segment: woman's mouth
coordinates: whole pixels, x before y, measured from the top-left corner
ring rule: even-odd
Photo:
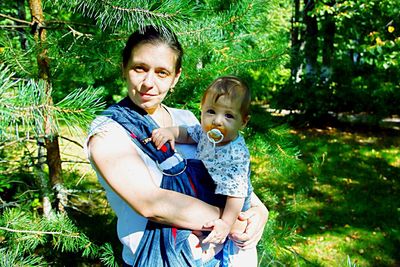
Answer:
[[[153,94],[147,93],[143,93],[139,92],[139,93],[141,97],[141,98],[145,100],[145,99],[149,99],[157,95]]]

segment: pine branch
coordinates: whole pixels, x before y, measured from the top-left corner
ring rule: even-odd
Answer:
[[[79,127],[84,130],[97,113],[104,109],[105,103],[101,101],[102,90],[89,87],[90,88],[84,89],[78,89],[74,91],[68,95],[59,102],[55,104],[54,109],[54,114],[57,119],[61,122],[62,121],[71,129],[76,129],[74,128]]]
[[[0,86],[0,114],[3,119],[0,123],[0,138],[4,139],[19,138],[22,130],[28,140],[31,133],[38,137],[45,134],[43,127],[45,118],[50,118],[51,122],[51,132],[56,133],[58,132],[60,122],[64,121],[71,131],[78,130],[79,127],[86,128],[88,124],[98,112],[104,108],[104,104],[101,100],[101,90],[91,88],[75,90],[55,105],[50,105],[47,99],[49,96],[43,81],[36,82],[32,80],[25,81],[19,80],[13,80],[13,75],[7,67],[0,65],[0,82],[3,82]]]
[[[23,28],[29,28],[32,26],[26,25],[0,25],[0,28],[16,28],[14,29]]]
[[[0,230],[9,231],[7,232],[21,233],[39,235],[58,235],[75,238],[77,238],[81,235],[78,233],[71,233],[67,234],[64,232],[48,231],[44,231],[26,230],[14,229],[0,226]]]
[[[1,17],[17,22],[30,25],[31,27],[33,23],[28,21],[23,20],[9,16],[10,15],[1,14],[0,12],[0,17]]]
[[[0,45],[3,50],[0,54],[0,60],[3,64],[0,64],[0,72],[8,72],[5,70],[1,70],[4,68],[2,66],[7,66],[8,71],[11,73],[11,68],[13,71],[19,70],[23,72],[24,76],[32,77],[32,72],[27,70],[31,65],[29,62],[29,56],[34,49],[28,49],[24,51],[19,46],[15,46],[11,38],[5,37],[4,39],[0,39]],[[20,74],[16,76],[21,76]]]
[[[84,23],[72,21],[56,20],[46,20],[45,23],[46,25],[59,24],[68,25],[72,25],[88,27],[94,27],[95,25]]]
[[[244,65],[258,63],[262,62],[266,62],[270,61],[275,57],[277,57],[278,56],[273,56],[273,57],[265,58],[249,59],[241,60],[237,58],[234,58],[234,57],[230,59],[232,63],[233,62],[237,62],[236,63],[226,66],[223,70],[223,72],[227,72],[229,69],[236,68],[239,66]]]
[[[22,259],[31,254],[36,250],[39,245],[46,247],[49,251],[75,253],[81,251],[83,257],[92,257],[98,255],[100,247],[92,243],[86,235],[80,231],[69,218],[62,214],[52,214],[47,218],[41,217],[29,212],[14,208],[12,209],[5,209],[0,220],[0,225],[5,225],[0,227],[1,234],[8,240],[7,245],[7,250],[17,251],[21,248],[24,252],[20,259]],[[31,229],[24,229],[27,225],[31,226]]]
[[[81,164],[91,164],[87,161],[81,161],[67,160],[63,160],[62,163],[66,163]]]
[[[205,21],[199,23],[203,23],[205,22],[207,26],[197,25],[195,24],[190,27],[189,31],[177,32],[177,35],[195,35],[199,36],[205,32],[211,31],[214,32],[217,30],[225,30],[227,27],[245,20],[246,16],[253,7],[254,5],[253,1],[249,2],[250,3],[245,3],[239,2],[240,6],[231,9],[225,14],[219,14],[219,17],[204,16],[202,21]],[[211,23],[209,23],[211,18],[214,21]]]
[[[116,10],[125,12],[129,13],[133,13],[142,14],[145,16],[150,17],[159,17],[165,19],[176,17],[180,12],[181,11],[177,11],[171,14],[172,13],[158,13],[154,11],[147,9],[139,8],[135,7],[131,8],[127,8],[115,5],[114,5],[109,1],[105,0],[101,0],[101,1],[104,5]]]
[[[10,248],[6,247],[0,249],[0,255],[2,255],[0,258],[0,266],[44,266],[44,258],[40,256],[32,255],[24,256],[25,250],[21,249],[19,244],[17,244],[16,249],[12,250]]]
[[[100,259],[103,264],[108,267],[116,267],[118,266],[115,259],[114,253],[110,244],[109,243],[105,243],[100,249],[101,252]]]
[[[60,138],[68,141],[80,147],[81,148],[83,148],[82,144],[76,141],[71,139],[64,136],[60,136]]]
[[[131,31],[135,29],[142,28],[146,25],[150,24],[159,27],[162,31],[165,25],[174,29],[178,29],[181,22],[188,20],[194,9],[192,2],[187,0],[181,1],[174,0],[156,1],[146,1],[140,0],[136,1],[110,0],[76,0],[68,2],[64,1],[56,0],[58,6],[66,8],[74,12],[78,12],[90,18],[96,19],[97,23],[103,30],[111,28],[114,31],[119,28]]]

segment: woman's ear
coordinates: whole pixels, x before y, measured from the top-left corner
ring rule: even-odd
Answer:
[[[176,73],[174,80],[171,86],[171,89],[175,87],[175,86],[179,80],[181,73],[182,69],[180,68]]]
[[[122,78],[123,78],[125,81],[126,77],[125,69],[122,62],[121,65],[120,64]]]

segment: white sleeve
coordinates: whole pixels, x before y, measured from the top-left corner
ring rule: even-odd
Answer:
[[[197,143],[199,143],[202,133],[202,129],[200,125],[198,123],[197,125],[189,126],[187,128],[187,134]]]

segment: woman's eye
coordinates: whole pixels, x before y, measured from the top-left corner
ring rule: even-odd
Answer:
[[[234,119],[234,116],[231,114],[227,113],[226,115],[225,113],[225,117],[229,119]]]
[[[168,72],[164,71],[159,71],[158,73],[159,77],[164,78],[165,78],[170,74]]]
[[[205,112],[208,114],[215,114],[215,111],[213,109],[209,109]]]
[[[134,69],[136,72],[144,72],[145,71],[144,67],[140,66],[135,66]]]

